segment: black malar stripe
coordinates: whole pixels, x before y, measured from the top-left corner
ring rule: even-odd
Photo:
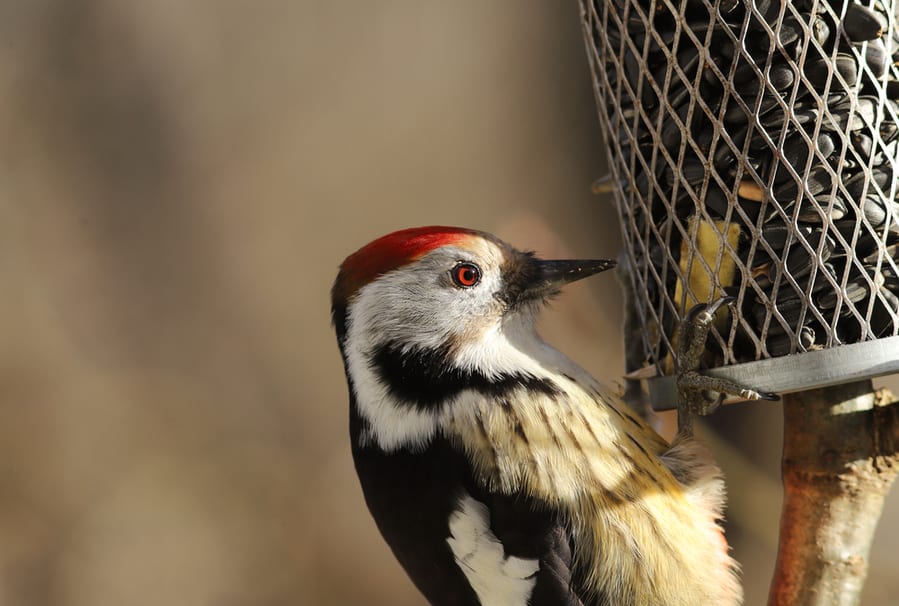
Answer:
[[[518,389],[538,392],[550,396],[559,395],[559,389],[552,381],[519,373],[503,374],[491,379],[480,372],[460,369],[450,362],[449,348],[446,344],[434,350],[420,348],[404,349],[395,343],[389,342],[378,347],[370,354],[371,367],[393,397],[404,404],[423,410],[432,409],[454,398],[464,391],[473,390],[491,398],[499,399]]]

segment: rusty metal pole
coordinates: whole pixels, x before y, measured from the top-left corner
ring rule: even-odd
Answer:
[[[784,395],[784,438],[782,467],[784,491],[778,558],[769,598],[769,606],[847,606],[859,604],[868,568],[868,555],[885,497],[899,470],[897,454],[899,443],[899,409],[888,392],[875,393],[871,380]]]

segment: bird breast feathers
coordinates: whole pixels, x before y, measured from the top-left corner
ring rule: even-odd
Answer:
[[[482,482],[490,489],[509,494],[521,492],[543,500],[566,515],[575,537],[576,557],[589,564],[587,584],[622,599],[611,603],[670,604],[669,600],[651,593],[657,587],[680,588],[678,595],[691,596],[683,604],[739,604],[740,588],[718,524],[723,503],[723,484],[719,470],[695,441],[679,442],[670,447],[620,402],[564,377],[556,394],[537,394],[521,389],[496,403],[472,393],[447,412],[453,416],[442,424],[472,460]]]

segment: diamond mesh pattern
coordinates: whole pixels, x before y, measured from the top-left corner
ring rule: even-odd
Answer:
[[[899,122],[899,41],[892,6],[818,1],[736,0],[581,0],[582,18],[602,126],[609,142],[610,166],[644,341],[645,362],[670,375],[676,324],[686,310],[726,294],[736,297],[735,308],[716,319],[707,363],[720,366],[899,335],[899,299],[897,175]]]

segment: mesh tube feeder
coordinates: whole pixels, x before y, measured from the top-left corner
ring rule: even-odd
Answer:
[[[656,366],[659,377],[648,381],[654,408],[670,407],[675,398],[672,361],[678,320],[694,305],[728,294],[736,298],[735,307],[716,318],[706,363],[717,374],[761,390],[788,393],[899,372],[899,206],[896,202],[899,155],[899,41],[891,6],[805,0],[785,4],[777,0],[583,0],[582,14],[601,122],[607,138],[616,205],[621,223],[642,338],[643,364]]]
[[[614,198],[623,233],[628,317],[626,331],[627,371],[653,369],[648,388],[654,408],[672,408],[677,400],[674,363],[679,322],[693,306],[732,296],[736,302],[716,315],[703,360],[707,371],[756,390],[784,393],[783,502],[777,563],[769,601],[772,606],[858,604],[867,568],[867,557],[885,496],[899,469],[899,408],[887,393],[873,391],[872,377],[899,372],[899,34],[892,0],[580,0],[582,22],[602,129],[607,140]]]

